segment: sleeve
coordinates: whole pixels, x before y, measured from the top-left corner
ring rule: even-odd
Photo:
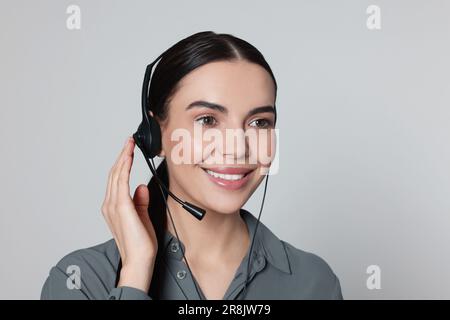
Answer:
[[[98,259],[88,259],[89,255],[72,254],[65,257],[59,262],[51,268],[48,276],[45,281],[41,290],[40,300],[45,300],[140,300],[152,300],[150,296],[145,292],[139,289],[125,286],[115,287],[112,278],[114,270],[105,268],[107,264]],[[72,266],[76,266],[78,273],[70,272]]]
[[[79,290],[75,288],[71,288],[66,283],[71,280],[67,274],[57,266],[52,267],[46,280],[41,291],[41,300],[89,300],[89,296],[84,293],[84,290]]]
[[[131,287],[123,286],[121,287],[117,287],[112,289],[108,297],[109,300],[152,300],[147,293],[139,289]]]
[[[334,291],[332,299],[335,300],[344,300],[343,297],[341,288],[340,283],[340,282],[337,276],[335,274],[335,282]]]

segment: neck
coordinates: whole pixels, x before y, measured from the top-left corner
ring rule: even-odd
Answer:
[[[233,256],[236,251],[240,252],[243,247],[245,250],[250,242],[249,235],[245,222],[238,211],[232,214],[225,214],[211,210],[207,210],[204,218],[200,221],[184,209],[174,200],[168,196],[168,204],[180,241],[185,245],[185,254],[195,260],[203,260],[216,261],[230,255]],[[167,212],[167,230],[174,236],[176,236],[169,214]]]

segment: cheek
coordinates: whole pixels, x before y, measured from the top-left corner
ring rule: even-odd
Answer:
[[[195,126],[191,129],[175,129],[167,140],[165,149],[166,153],[172,160],[175,164],[187,164],[194,165],[202,163],[217,147],[216,139],[212,139],[218,135],[215,131],[211,134],[210,130],[203,129],[199,126]]]
[[[204,143],[202,138],[201,138],[198,134],[193,136],[191,146],[191,151],[193,156],[193,160],[192,162],[193,164],[197,164],[203,162],[203,157]]]
[[[177,165],[190,165],[200,163],[202,159],[202,148],[203,150],[202,141],[198,137],[192,130],[188,130],[184,128],[179,128],[172,131],[170,135],[165,135],[164,145],[164,149],[167,158],[171,159],[172,162]]]
[[[223,135],[221,131],[217,129],[204,129],[200,127],[195,127],[193,136],[191,142],[191,152],[193,156],[192,164],[200,164],[198,163],[211,164],[222,163],[221,153],[222,154]]]
[[[249,144],[250,156],[252,163],[256,163],[261,166],[270,166],[275,157],[277,144],[276,143],[277,139],[277,135],[275,129],[269,130],[261,130],[253,134],[249,135]]]

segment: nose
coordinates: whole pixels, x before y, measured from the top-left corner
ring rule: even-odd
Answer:
[[[248,148],[244,130],[242,129],[235,129],[227,128],[224,136],[225,140],[223,144],[223,150],[221,150],[223,156],[227,158],[231,158],[233,160],[239,160],[245,159],[247,152]]]
[[[236,124],[228,127],[224,129],[223,135],[224,139],[223,143],[221,143],[219,147],[219,151],[225,159],[226,163],[232,162],[233,163],[245,163],[245,160],[248,156],[248,140],[246,137],[245,130],[242,125]]]

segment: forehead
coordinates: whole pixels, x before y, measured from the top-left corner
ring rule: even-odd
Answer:
[[[183,78],[179,84],[179,88],[174,96],[172,101],[175,106],[185,106],[191,102],[200,99],[225,105],[229,108],[238,108],[247,109],[266,104],[274,104],[275,90],[273,81],[269,73],[262,67],[256,64],[240,60],[238,61],[221,61],[208,63],[192,71]]]

